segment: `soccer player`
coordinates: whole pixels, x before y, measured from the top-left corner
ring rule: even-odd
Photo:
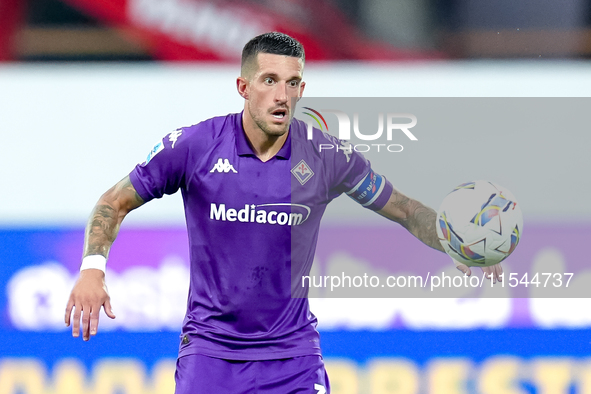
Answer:
[[[255,37],[244,46],[240,75],[237,79],[237,91],[245,99],[243,112],[214,118],[169,133],[131,173],[101,196],[88,221],[80,276],[73,289],[65,313],[65,323],[69,325],[73,309],[73,336],[87,340],[97,332],[99,311],[102,305],[108,317],[114,318],[105,282],[104,270],[109,251],[125,215],[149,201],[181,190],[185,208],[190,250],[190,287],[186,314],[180,338],[176,375],[176,393],[327,393],[330,389],[321,354],[315,316],[310,312],[307,298],[293,296],[307,291],[298,288],[301,276],[309,274],[316,245],[320,220],[328,202],[345,192],[362,205],[402,225],[428,246],[443,251],[435,231],[436,212],[397,191],[385,178],[374,172],[363,156],[352,150],[317,150],[320,143],[341,144],[336,138],[315,130],[312,141],[307,140],[307,125],[293,117],[293,100],[302,96],[305,86],[302,79],[305,59],[302,45],[289,36],[274,32]],[[498,265],[486,270],[497,275],[501,272]],[[467,266],[457,265],[464,273],[471,274]]]

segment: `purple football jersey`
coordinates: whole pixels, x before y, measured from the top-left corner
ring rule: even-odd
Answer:
[[[241,113],[210,119],[193,126],[179,129],[166,136],[130,174],[131,181],[140,196],[146,201],[182,190],[189,239],[191,274],[186,317],[183,323],[179,355],[196,354],[235,360],[267,360],[321,354],[315,316],[310,312],[305,289],[299,289],[302,275],[308,275],[313,261],[321,218],[328,203],[344,192],[368,208],[378,210],[385,205],[392,191],[390,183],[372,171],[369,162],[359,153],[342,148],[343,142],[314,128],[312,140],[308,140],[306,123],[293,119],[286,142],[275,157],[264,163],[256,156],[243,131]],[[320,144],[333,144],[335,149],[319,149]]]

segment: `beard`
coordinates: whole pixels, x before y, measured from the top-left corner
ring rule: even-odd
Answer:
[[[290,111],[286,108],[286,116],[290,117],[288,121],[282,124],[274,124],[265,120],[268,113],[264,112],[262,113],[258,113],[252,110],[251,106],[249,104],[248,110],[251,117],[254,121],[257,126],[268,136],[275,137],[279,137],[283,135],[288,132],[291,121],[291,116]]]

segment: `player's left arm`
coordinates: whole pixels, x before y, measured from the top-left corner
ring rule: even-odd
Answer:
[[[393,188],[391,195],[386,204],[381,210],[377,211],[377,213],[391,220],[400,224],[421,241],[428,246],[442,252],[445,252],[438,238],[436,227],[437,212],[418,201],[413,199],[394,189]],[[497,264],[492,266],[482,268],[488,278],[491,275],[493,282],[500,281],[500,276],[502,272],[501,264]],[[454,260],[456,267],[465,274],[471,276],[471,268]]]
[[[421,241],[428,246],[442,252],[445,252],[438,238],[435,226],[437,214],[434,210],[394,189],[393,189],[389,199],[384,207],[376,213],[400,224]]]

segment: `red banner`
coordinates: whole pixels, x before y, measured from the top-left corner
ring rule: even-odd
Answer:
[[[201,60],[234,61],[240,58],[242,48],[249,39],[259,34],[270,31],[280,31],[293,36],[305,46],[307,60],[321,60],[357,59],[362,60],[385,60],[430,58],[434,56],[393,49],[390,45],[372,42],[363,38],[338,9],[326,0],[294,0],[278,2],[260,0],[256,2],[189,0],[64,0],[64,1],[111,26],[119,28],[131,38],[146,47],[156,58],[164,60]]]
[[[16,34],[22,23],[23,16],[24,0],[0,0],[0,61],[15,60],[16,56],[16,45],[15,40]]]

